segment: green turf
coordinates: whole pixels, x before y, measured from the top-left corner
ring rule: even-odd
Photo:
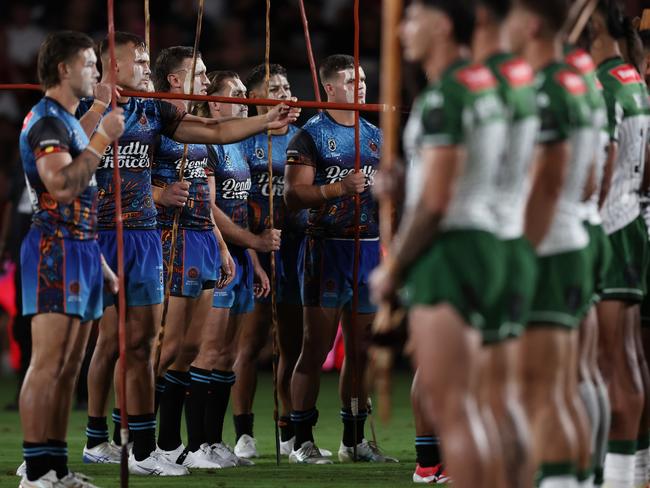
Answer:
[[[256,415],[255,430],[259,450],[262,456],[254,467],[210,471],[194,471],[189,477],[173,478],[154,478],[130,477],[130,487],[187,487],[233,487],[260,488],[265,487],[310,488],[368,486],[379,487],[412,487],[411,478],[415,460],[413,442],[414,430],[409,401],[410,375],[400,373],[395,377],[393,397],[393,416],[391,424],[385,427],[377,421],[376,429],[379,443],[386,452],[400,459],[401,463],[388,465],[344,464],[337,463],[327,466],[301,466],[289,465],[287,459],[283,457],[279,468],[275,463],[273,435],[271,381],[269,374],[261,374],[254,410]],[[339,415],[340,406],[337,391],[337,376],[327,373],[323,378],[319,403],[320,419],[315,432],[317,444],[336,453],[339,445],[342,427]],[[0,411],[0,487],[17,487],[19,479],[13,474],[21,461],[21,446],[22,438],[18,413]],[[94,465],[81,464],[81,453],[85,439],[86,412],[74,412],[71,420],[69,438],[70,468],[90,475],[98,486],[106,488],[117,488],[119,484],[119,470],[118,466]],[[0,383],[0,407],[8,402],[13,392],[13,385],[5,381]],[[227,442],[235,442],[231,416],[228,415],[224,433]],[[366,427],[366,435],[370,438],[370,429]]]

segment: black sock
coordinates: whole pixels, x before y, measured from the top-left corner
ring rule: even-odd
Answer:
[[[136,460],[139,461],[146,459],[156,449],[155,436],[155,432],[156,422],[154,412],[149,414],[137,415],[128,415],[128,421],[129,429],[133,434],[133,453]]]
[[[235,382],[235,373],[231,371],[226,371],[212,370],[211,375],[210,392],[208,395],[205,414],[205,429],[208,444],[221,443],[223,440],[223,426],[232,386]]]
[[[416,436],[415,440],[416,454],[416,462],[422,467],[433,467],[440,464],[440,456],[439,439],[437,436],[429,435],[423,435],[419,436]]]
[[[88,421],[86,431],[87,441],[86,445],[89,449],[108,441],[109,439],[109,435],[106,417],[94,417],[88,416]]]
[[[190,378],[190,385],[187,391],[187,396],[185,402],[185,414],[188,438],[187,449],[195,453],[206,440],[205,429],[206,405],[211,382],[211,371],[193,367],[191,367],[189,372]]]
[[[165,376],[166,386],[160,397],[160,410],[158,443],[158,447],[163,450],[170,451],[176,449],[182,444],[181,435],[181,427],[183,404],[184,404],[186,391],[190,383],[190,376],[189,372],[184,372],[168,370]]]
[[[120,432],[121,428],[121,416],[119,408],[114,408],[112,414],[112,420],[114,424],[113,437],[113,441],[115,445],[121,446],[121,436]]]
[[[278,424],[280,432],[280,438],[282,442],[286,442],[295,436],[294,427],[290,416],[283,416],[279,418]]]
[[[63,441],[48,439],[48,448],[50,463],[50,468],[56,471],[57,478],[61,479],[66,476],[69,472],[67,465],[68,455],[67,443]]]
[[[248,414],[234,415],[233,418],[236,434],[236,441],[243,435],[249,435],[250,437],[254,437],[253,432],[254,414]]]
[[[368,414],[367,410],[359,410],[358,414],[355,418],[352,414],[351,409],[347,408],[343,408],[340,413],[344,427],[343,434],[343,444],[347,447],[354,447],[355,439],[355,427],[356,429],[356,440],[357,444],[361,443],[365,436],[364,430],[365,422]]]
[[[157,415],[158,410],[159,410],[161,398],[165,391],[167,384],[165,377],[157,377],[155,385],[155,394],[154,399],[155,403],[154,406],[154,411]]]
[[[44,475],[50,470],[49,447],[47,443],[39,443],[23,442],[23,454],[26,464],[26,476],[29,481],[36,481]]]
[[[313,426],[315,425],[318,418],[318,412],[315,407],[311,409],[304,411],[292,411],[291,416],[291,421],[294,427],[295,437],[294,450],[299,450],[303,443],[309,441],[314,442],[313,433]]]

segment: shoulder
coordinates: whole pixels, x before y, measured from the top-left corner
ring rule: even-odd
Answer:
[[[535,76],[533,68],[524,60],[512,54],[502,54],[486,64],[498,81],[509,87],[516,88],[531,86],[534,84]]]

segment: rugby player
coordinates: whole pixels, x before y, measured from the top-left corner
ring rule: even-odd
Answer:
[[[319,390],[320,371],[341,322],[347,353],[340,378],[341,414],[343,425],[343,437],[338,453],[340,462],[351,462],[356,448],[357,461],[388,462],[395,460],[382,454],[375,445],[364,438],[364,424],[367,417],[365,376],[369,335],[376,308],[370,301],[368,282],[370,272],[379,264],[378,209],[370,190],[378,164],[382,139],[380,129],[360,118],[360,144],[361,172],[355,172],[354,111],[325,110],[308,121],[288,145],[285,173],[285,200],[290,210],[310,208],[306,235],[301,245],[299,261],[304,323],[302,349],[291,380],[291,418],[295,433],[295,442],[289,460],[294,463],[325,464],[331,463],[315,445],[312,430],[318,418],[316,403]],[[355,73],[353,57],[345,55],[331,55],[322,62],[318,72],[329,102],[365,102],[366,88],[364,70]],[[355,195],[360,197],[360,248],[358,282],[353,284],[355,220]],[[352,296],[355,285],[359,294],[358,310],[352,310]],[[361,403],[353,416],[351,401],[354,397]],[[355,79],[358,75],[359,87],[358,101],[354,95]]]
[[[497,90],[497,81],[488,68],[479,63],[471,63],[464,55],[472,39],[475,20],[474,5],[470,2],[443,0],[413,1],[406,11],[402,32],[406,59],[421,62],[430,84],[417,100],[405,137],[406,146],[413,155],[407,181],[407,209],[387,260],[372,275],[372,287],[375,301],[391,300],[404,283],[404,301],[409,307],[409,324],[420,405],[427,424],[439,434],[444,461],[456,487],[486,486],[492,466],[486,432],[479,411],[475,387],[482,339],[480,330],[502,295],[505,264],[502,245],[496,235],[497,224],[491,205],[507,130],[504,108]]]
[[[277,107],[262,116],[218,123],[188,114],[173,105],[159,100],[121,97],[118,103],[125,109],[126,129],[119,142],[122,188],[127,307],[127,393],[129,400],[129,429],[133,436],[133,447],[129,460],[129,468],[132,473],[144,475],[183,475],[189,473],[185,467],[168,462],[155,448],[154,381],[152,344],[160,317],[163,288],[162,247],[156,221],[156,210],[152,195],[150,154],[160,134],[179,142],[203,144],[237,141],[266,129],[282,127],[295,120],[297,113],[284,106]],[[91,462],[115,462],[115,456],[107,441],[106,405],[117,354],[117,329],[115,308],[103,318],[89,373],[89,439],[100,452],[92,454],[88,443],[83,458]],[[145,90],[150,77],[149,60],[143,41],[133,34],[116,32],[117,85],[125,88]],[[100,245],[109,264],[116,260],[115,215],[112,175],[113,155],[110,148],[104,155],[98,172]],[[106,39],[100,47],[105,78],[109,70],[108,45]],[[115,412],[114,420],[123,421],[122,412]]]
[[[103,110],[110,101],[110,97],[97,97],[92,109],[96,131],[90,139],[74,115],[81,98],[92,96],[98,77],[93,41],[84,34],[68,30],[49,35],[40,48],[38,59],[38,78],[46,94],[30,111],[25,119],[20,138],[20,150],[28,188],[35,211],[31,229],[23,242],[21,250],[23,315],[31,315],[32,357],[20,394],[20,413],[24,437],[23,448],[26,469],[20,483],[21,488],[48,488],[57,486],[92,487],[85,479],[68,470],[66,437],[72,397],[90,332],[90,323],[102,315],[102,276],[106,279],[111,293],[117,293],[117,279],[105,262],[96,241],[97,229],[97,187],[95,173],[105,148],[124,131],[124,112],[120,109],[102,117]]]
[[[591,21],[593,36],[591,53],[597,65],[598,78],[603,87],[607,105],[609,136],[618,147],[612,170],[611,183],[607,196],[602,203],[601,212],[604,230],[608,234],[613,252],[612,264],[605,278],[598,310],[600,328],[600,355],[602,372],[608,385],[612,410],[608,449],[604,467],[604,483],[612,487],[632,487],[639,428],[645,400],[637,349],[633,346],[637,339],[640,320],[640,304],[646,292],[646,275],[649,255],[647,229],[641,213],[640,192],[645,171],[649,108],[646,89],[641,77],[634,67],[622,60],[620,44],[634,27],[623,15],[621,5],[616,1],[600,1]]]
[[[225,462],[238,466],[253,464],[247,458],[237,456],[223,439],[223,425],[232,386],[237,378],[233,371],[238,333],[254,308],[254,297],[267,295],[269,290],[268,277],[259,263],[255,251],[266,252],[279,249],[281,231],[268,228],[258,235],[249,230],[247,201],[251,187],[251,177],[244,142],[238,143],[208,146],[209,170],[216,189],[216,198],[212,202],[212,209],[216,223],[230,247],[230,251],[235,263],[235,279],[225,288],[215,290],[211,309],[205,326],[199,353],[190,370],[192,382],[196,383],[196,398],[193,390],[190,400],[193,411],[187,411],[188,423],[189,449],[202,440]],[[208,95],[246,97],[246,88],[236,73],[227,70],[209,73],[210,85],[207,89]],[[246,119],[248,110],[246,105],[209,102],[201,104],[198,108],[199,115],[209,116],[218,121],[231,118]]]
[[[290,418],[291,407],[290,390],[291,375],[300,351],[302,336],[302,310],[297,271],[297,257],[306,222],[306,210],[288,213],[283,200],[284,188],[284,173],[287,145],[298,130],[296,126],[289,126],[272,134],[274,217],[274,226],[283,231],[280,251],[276,255],[276,293],[277,299],[279,354],[278,373],[278,393],[282,406],[279,419],[282,453],[287,456],[293,448],[293,430]],[[243,322],[238,343],[237,356],[234,367],[237,379],[233,389],[233,410],[237,442],[234,452],[241,457],[257,457],[253,432],[253,414],[252,409],[256,386],[256,364],[261,350],[267,342],[271,320],[271,296],[256,299],[254,312],[250,317],[250,321]],[[255,233],[260,233],[269,227],[268,138],[267,134],[259,134],[246,141],[247,157],[251,173],[252,183],[248,201],[249,228]],[[271,64],[268,91],[268,98],[289,101],[292,97],[286,69],[278,64]],[[250,98],[266,98],[265,64],[254,67],[246,78],[245,82]],[[259,260],[269,278],[271,277],[269,253],[258,253]],[[269,107],[257,106],[257,113],[265,113]]]
[[[184,145],[161,135],[154,150],[152,173],[153,195],[158,211],[158,224],[162,231],[164,279],[167,280],[175,213],[179,213],[168,314],[158,373],[157,392],[161,389],[159,434],[157,445],[167,458],[175,463],[184,454],[182,464],[189,468],[218,468],[222,466],[207,445],[195,452],[187,451],[181,440],[182,411],[187,389],[190,385],[190,366],[198,353],[202,329],[212,304],[215,285],[225,286],[234,276],[228,248],[213,221],[211,203],[215,196],[206,173],[208,162],[207,146],[203,144],[188,144],[183,182],[178,182],[180,166],[184,156]],[[176,93],[189,93],[193,54],[193,47],[176,46],[164,49],[159,54],[152,72],[153,83],[157,91]],[[201,55],[197,53],[193,93],[206,95],[209,82]],[[184,110],[188,111],[189,102],[181,102]]]

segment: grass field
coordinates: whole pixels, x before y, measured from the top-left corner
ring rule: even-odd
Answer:
[[[379,487],[413,487],[411,477],[415,461],[413,442],[414,430],[409,401],[410,375],[402,372],[395,377],[393,396],[393,419],[388,427],[376,422],[377,436],[382,449],[401,460],[399,464],[377,465],[336,463],[328,466],[303,466],[289,465],[287,459],[283,458],[280,467],[276,466],[273,437],[271,379],[269,374],[261,374],[255,405],[256,422],[255,431],[259,449],[262,456],[254,467],[210,471],[194,471],[189,477],[175,478],[153,478],[131,477],[129,486],[165,488],[185,487],[236,488],[264,487],[309,488],[366,486]],[[340,407],[337,391],[337,375],[327,373],[323,378],[319,403],[320,419],[315,431],[316,443],[336,453],[341,437],[342,426],[339,416]],[[85,440],[86,412],[73,412],[68,436],[70,463],[71,469],[82,472],[94,478],[94,483],[103,488],[117,488],[119,484],[119,468],[114,465],[84,465],[81,461],[81,454]],[[18,413],[0,411],[0,488],[17,487],[19,479],[15,475],[15,470],[21,461],[21,446],[22,438]],[[9,380],[0,381],[0,406],[5,404],[12,398],[14,386]],[[230,414],[227,418],[224,434],[227,442],[234,443],[234,432]],[[370,429],[366,426],[366,435],[370,438]]]

